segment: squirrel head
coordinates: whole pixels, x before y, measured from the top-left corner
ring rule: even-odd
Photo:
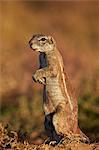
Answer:
[[[34,50],[35,51],[44,52],[45,53],[49,53],[49,52],[54,50],[54,48],[56,45],[56,43],[54,39],[52,38],[54,37],[43,35],[42,35],[36,34],[38,35],[33,35],[33,36],[29,42],[30,48]]]

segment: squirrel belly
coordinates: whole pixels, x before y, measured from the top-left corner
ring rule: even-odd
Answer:
[[[59,81],[58,76],[57,77],[53,77],[46,79],[46,92],[49,93],[50,96],[52,100],[52,102],[55,108],[56,108],[57,105],[63,101],[65,101],[65,98],[60,87],[60,85]]]

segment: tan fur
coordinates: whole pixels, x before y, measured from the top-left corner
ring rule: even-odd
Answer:
[[[40,53],[40,69],[36,71],[34,75],[33,74],[33,79],[37,82],[44,84],[44,102],[43,106],[46,118],[45,124],[46,128],[49,126],[48,121],[51,125],[52,122],[52,126],[49,129],[53,135],[52,135],[55,140],[57,140],[57,137],[55,137],[56,135],[59,136],[70,136],[79,134],[81,137],[86,139],[87,138],[80,130],[78,126],[78,110],[77,99],[71,87],[68,76],[64,73],[64,69],[62,56],[61,55],[57,48],[55,40],[50,36],[40,35],[34,35],[32,39],[31,39],[29,43],[31,48],[36,51],[39,51]]]

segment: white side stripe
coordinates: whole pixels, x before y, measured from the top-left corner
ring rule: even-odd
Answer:
[[[61,65],[60,60],[59,62],[60,66],[63,79],[63,82],[65,89],[66,94],[70,105],[71,110],[73,110],[73,108],[69,94],[68,95],[66,84],[64,75],[62,66]]]

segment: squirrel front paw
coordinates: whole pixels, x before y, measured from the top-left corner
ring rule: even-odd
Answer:
[[[32,79],[36,82],[38,82],[45,85],[45,80],[42,76],[42,72],[38,70],[37,70],[33,76],[32,75]]]

